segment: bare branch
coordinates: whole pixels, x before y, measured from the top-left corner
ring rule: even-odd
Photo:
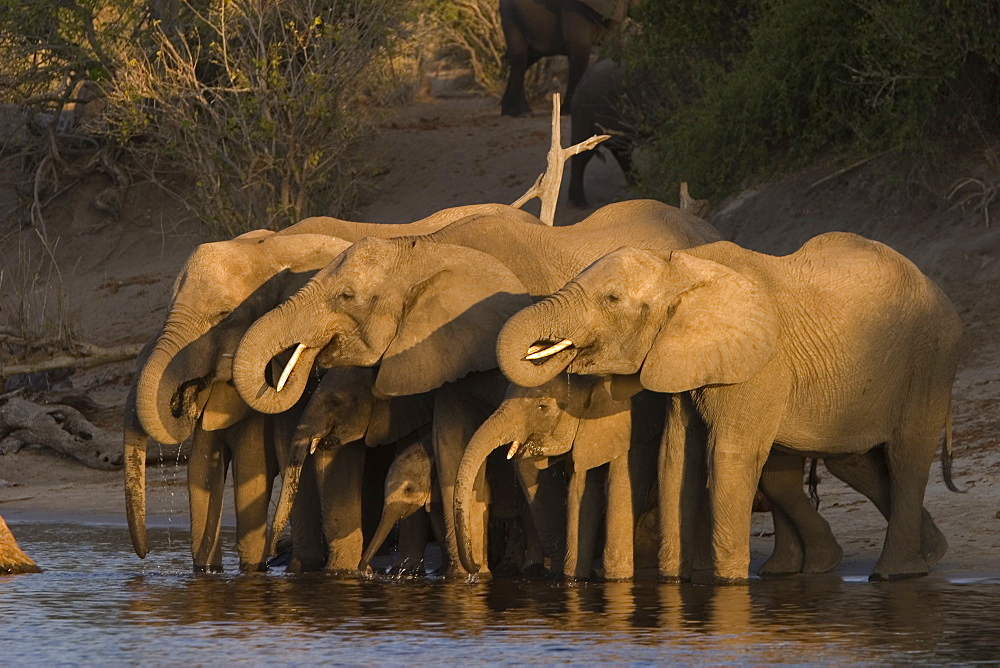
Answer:
[[[110,348],[104,348],[88,344],[80,344],[81,356],[61,355],[37,362],[31,363],[0,366],[0,378],[16,375],[68,368],[91,368],[105,364],[127,360],[135,358],[143,346],[138,344],[121,346]]]
[[[567,148],[561,147],[561,96],[557,93],[553,95],[551,143],[547,158],[546,170],[526,193],[513,204],[513,208],[519,208],[534,197],[538,197],[541,201],[540,219],[547,225],[553,225],[566,160],[577,154],[595,147],[601,142],[610,138],[610,135],[595,135],[582,142]]]

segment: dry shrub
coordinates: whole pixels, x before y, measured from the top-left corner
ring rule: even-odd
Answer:
[[[152,175],[174,168],[193,180],[194,190],[179,197],[206,226],[209,237],[230,237],[252,228],[281,228],[309,215],[340,215],[355,202],[357,183],[355,144],[372,129],[379,100],[391,89],[389,58],[408,4],[397,0],[214,0],[201,10],[185,2],[192,19],[189,29],[169,31],[160,24],[154,35],[155,50],[136,49],[109,91],[109,117],[124,143]]]

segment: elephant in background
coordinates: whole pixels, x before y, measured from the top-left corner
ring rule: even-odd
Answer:
[[[22,551],[4,520],[0,516],[0,575],[8,575],[28,573],[38,573],[42,571],[33,560]]]
[[[557,458],[563,457],[570,471],[569,490],[566,498],[565,559],[562,574],[573,579],[591,578],[601,517],[605,517],[604,574],[607,579],[627,579],[633,576],[633,539],[635,526],[644,502],[655,481],[655,464],[665,411],[662,396],[646,392],[619,401],[610,396],[608,381],[602,378],[561,374],[535,389],[510,385],[502,405],[478,428],[463,456],[456,487],[455,512],[460,554],[466,571],[475,572],[480,568],[469,551],[469,532],[464,509],[473,499],[475,481],[489,454],[500,445],[509,444],[508,458],[515,458],[521,467],[547,468]],[[602,486],[606,494],[606,512],[602,512]]]
[[[607,134],[611,136],[595,149],[578,153],[570,158],[570,176],[568,196],[571,204],[579,208],[587,208],[588,204],[584,187],[584,178],[586,167],[597,151],[606,149],[619,164],[628,182],[632,181],[632,163],[631,154],[635,143],[632,126],[626,117],[626,91],[624,83],[624,68],[611,59],[603,59],[587,68],[577,88],[570,107],[571,121],[571,145],[575,145],[597,134]]]
[[[687,407],[704,426],[701,436],[683,428],[685,417],[668,413],[660,470],[661,576],[686,579],[691,573],[681,549],[689,523],[682,522],[682,510],[697,487],[696,462],[703,460],[709,483],[714,574],[719,581],[745,580],[748,570],[750,510],[761,471],[770,449],[831,457],[862,454],[882,445],[889,474],[888,494],[891,510],[883,549],[870,577],[875,581],[927,574],[928,562],[922,553],[923,493],[941,432],[947,428],[961,329],[959,318],[948,298],[908,260],[884,245],[849,233],[827,233],[814,238],[793,254],[781,257],[764,255],[723,242],[666,254],[623,248],[600,259],[551,297],[523,310],[508,321],[497,340],[498,360],[506,376],[522,386],[538,386],[562,372],[609,375],[619,378],[638,374],[642,388],[689,396]],[[950,433],[942,458],[950,464]]]
[[[564,107],[568,112],[574,97],[574,93],[589,63],[591,49],[605,37],[612,28],[625,20],[630,0],[500,0],[499,11],[506,44],[506,57],[510,69],[507,86],[501,100],[501,114],[511,116],[527,115],[532,113],[524,92],[525,71],[542,57],[554,55],[568,55],[569,71]]]
[[[375,367],[373,393],[378,398],[394,398],[434,392],[433,434],[434,454],[443,498],[451,564],[458,564],[452,512],[454,480],[464,447],[474,431],[501,401],[506,384],[496,370],[495,336],[508,317],[532,301],[516,277],[495,258],[468,248],[430,242],[422,238],[377,239],[368,238],[355,243],[284,304],[260,318],[245,334],[233,363],[233,381],[240,394],[253,409],[271,413],[284,411],[300,397],[314,361],[321,367]],[[294,346],[296,353],[276,385],[271,385],[266,372],[274,356]],[[481,513],[478,522],[485,523],[486,494],[478,502]],[[485,555],[485,538],[476,548]]]
[[[372,507],[377,514],[382,500],[371,495],[365,484],[373,482],[365,471],[371,464],[368,447],[404,447],[417,438],[428,436],[433,410],[432,394],[428,393],[389,399],[378,399],[373,394],[375,371],[370,367],[339,367],[329,369],[312,394],[292,437],[288,459],[282,468],[283,484],[272,524],[272,537],[279,536],[302,492],[301,485],[315,485],[319,491],[322,527],[327,544],[325,571],[337,573],[355,573],[361,558],[365,532],[365,512]],[[312,475],[301,476],[304,469],[312,468]],[[376,474],[378,488],[382,486],[382,478]]]

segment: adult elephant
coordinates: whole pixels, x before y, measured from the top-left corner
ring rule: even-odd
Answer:
[[[508,456],[538,468],[546,468],[563,455],[570,472],[569,492],[566,502],[566,550],[562,574],[573,579],[590,578],[602,516],[606,530],[603,559],[605,579],[621,580],[633,577],[633,533],[643,504],[655,480],[655,465],[665,412],[662,396],[646,392],[619,401],[610,395],[608,382],[603,378],[561,374],[538,388],[524,388],[511,384],[502,403],[476,432],[463,455],[456,488],[455,512],[460,554],[465,570],[475,573],[480,569],[469,550],[471,534],[464,510],[474,498],[474,483],[489,454],[500,445],[510,444]],[[601,512],[603,486],[606,491],[605,512]],[[600,478],[606,464],[606,485]]]
[[[140,558],[148,552],[144,523],[145,511],[144,473],[147,436],[163,444],[178,444],[192,437],[191,451],[187,462],[193,563],[197,571],[222,569],[218,540],[223,485],[230,462],[233,467],[237,522],[237,544],[241,570],[265,569],[267,516],[271,482],[276,472],[273,443],[275,425],[262,415],[252,413],[230,384],[233,351],[248,325],[305,283],[313,274],[351,244],[339,238],[319,235],[279,236],[262,230],[228,241],[200,245],[188,259],[177,280],[168,316],[136,378],[133,401],[127,403],[125,421],[125,472],[126,506],[133,546]]]
[[[626,118],[626,94],[623,68],[612,59],[603,59],[587,68],[577,88],[570,107],[571,121],[571,144],[575,145],[596,134],[607,134],[611,137],[593,150],[580,152],[570,158],[569,200],[572,205],[585,209],[588,205],[584,187],[584,174],[587,166],[598,150],[609,151],[621,168],[627,181],[631,181],[631,154],[634,144],[632,123]]]
[[[191,256],[178,277],[166,321],[137,373],[133,399],[127,405],[124,430],[126,507],[134,550],[143,559],[149,550],[145,532],[145,486],[146,436],[166,445],[179,444],[194,435],[188,466],[189,499],[192,516],[192,551],[195,570],[218,570],[221,566],[217,539],[222,489],[230,459],[233,463],[241,569],[260,570],[266,550],[266,514],[275,464],[272,443],[287,439],[298,418],[289,418],[290,426],[256,417],[234,391],[229,381],[233,354],[241,337],[256,318],[280,303],[352,242],[363,237],[429,233],[470,215],[492,214],[541,225],[537,218],[505,205],[484,204],[445,209],[415,223],[397,224],[362,223],[326,217],[310,218],[277,233],[259,230],[228,241],[200,245]]]
[[[322,527],[329,553],[324,570],[335,573],[355,573],[362,556],[365,506],[375,506],[374,500],[363,486],[367,448],[379,446],[401,447],[429,434],[433,405],[431,392],[390,399],[377,399],[373,393],[375,374],[372,367],[341,367],[329,369],[312,394],[292,437],[287,463],[282,469],[283,483],[272,526],[272,537],[280,535],[299,493],[303,470],[311,460],[316,486],[320,491]],[[400,476],[411,469],[400,466]],[[408,530],[407,535],[419,533],[419,529]],[[413,548],[405,551],[409,555],[419,550]],[[412,521],[416,525],[423,517]]]
[[[506,89],[501,100],[501,115],[518,116],[532,113],[524,92],[525,71],[542,57],[554,55],[568,55],[569,71],[564,107],[568,112],[577,86],[588,66],[592,47],[603,39],[610,30],[625,19],[629,0],[501,0],[499,8],[502,26],[507,47],[506,56],[510,70]]]
[[[368,238],[355,243],[285,303],[260,318],[245,334],[232,364],[235,388],[253,409],[270,413],[286,411],[300,397],[314,361],[320,366],[378,367],[374,381],[374,395],[385,398],[409,396],[434,391],[433,435],[434,452],[444,504],[451,563],[458,564],[452,516],[454,480],[465,442],[501,399],[506,383],[496,371],[495,337],[506,318],[532,301],[516,277],[497,260],[476,250],[412,238],[383,240]],[[274,385],[265,374],[275,356],[294,346],[293,358]],[[485,522],[485,498],[479,500],[479,522]],[[477,545],[480,560],[485,553],[485,541]]]
[[[505,375],[522,386],[538,386],[561,372],[626,376],[638,373],[642,387],[660,392],[689,393],[691,410],[705,426],[703,438],[690,438],[670,414],[661,461],[661,574],[669,579],[689,576],[680,551],[684,495],[697,487],[685,475],[699,457],[707,457],[715,577],[722,581],[745,580],[749,562],[750,510],[761,469],[772,446],[789,452],[830,457],[864,453],[882,445],[889,473],[888,494],[891,508],[885,542],[870,579],[884,580],[927,574],[929,564],[921,552],[922,497],[941,431],[950,423],[950,400],[961,329],[956,311],[945,295],[907,259],[883,245],[846,232],[816,236],[791,256],[772,257],[722,242],[668,254],[622,248],[595,263],[551,297],[520,312],[507,323],[498,340],[498,358]],[[950,431],[943,458],[950,463]]]

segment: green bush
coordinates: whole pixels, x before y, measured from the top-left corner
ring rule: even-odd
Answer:
[[[717,0],[685,0],[681,3],[647,0],[637,17],[642,28],[624,53],[630,72],[648,89],[645,124],[654,161],[643,188],[658,197],[674,196],[677,181],[688,180],[695,192],[717,198],[737,188],[749,175],[766,173],[800,164],[828,151],[846,147],[866,153],[903,146],[923,146],[975,128],[980,132],[995,131],[1000,71],[1000,18],[994,5],[970,0],[939,2],[912,0],[759,0],[728,4]]]

